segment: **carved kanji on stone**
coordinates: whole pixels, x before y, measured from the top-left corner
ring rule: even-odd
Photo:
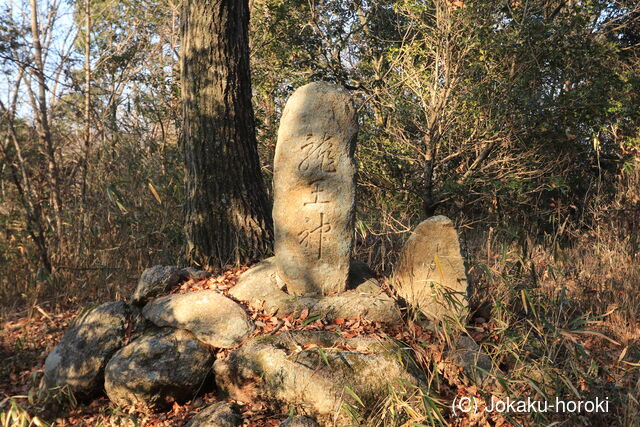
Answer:
[[[305,206],[314,204],[319,203],[329,203],[329,201],[327,200],[319,200],[320,192],[321,194],[324,190],[321,189],[321,186],[320,181],[315,181],[312,183],[314,187],[313,188],[312,194],[314,197],[312,201],[305,202],[304,204]]]
[[[331,224],[325,221],[323,212],[319,212],[319,223],[316,223],[310,227],[298,233],[299,241],[300,244],[307,248],[318,248],[313,252],[317,252],[317,258],[322,259],[322,253],[323,235],[331,231]]]
[[[310,167],[316,167],[323,172],[336,172],[335,163],[335,159],[333,156],[330,143],[328,143],[329,139],[325,134],[320,141],[315,141],[313,138],[314,134],[310,134],[308,137],[310,141],[302,145],[301,149],[303,152],[303,158],[298,165],[298,169],[301,171],[309,170]]]

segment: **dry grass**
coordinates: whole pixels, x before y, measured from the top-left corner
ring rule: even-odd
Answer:
[[[498,388],[478,388],[476,396],[481,406],[489,402],[492,396],[553,401],[556,397],[566,400],[609,399],[609,412],[605,414],[515,414],[505,417],[453,417],[449,407],[451,400],[442,385],[429,390],[436,398],[445,399],[443,404],[424,403],[410,404],[395,396],[374,419],[368,421],[372,425],[401,425],[408,420],[434,426],[442,416],[448,424],[548,425],[557,422],[573,425],[640,425],[640,263],[638,217],[638,208],[625,209],[619,204],[604,208],[596,202],[590,216],[592,220],[553,235],[532,236],[497,227],[486,231],[478,227],[461,227],[464,247],[469,257],[470,278],[473,285],[472,306],[474,311],[466,330],[501,369]],[[381,211],[376,223],[358,228],[358,257],[378,268],[379,273],[388,274],[407,235],[409,220],[397,221]],[[432,385],[445,373],[441,367],[426,372]],[[397,421],[398,408],[413,408],[403,413],[402,422]],[[449,381],[448,387],[465,382],[458,378]],[[468,396],[468,389],[462,387],[461,393]],[[426,358],[436,365],[432,355]]]

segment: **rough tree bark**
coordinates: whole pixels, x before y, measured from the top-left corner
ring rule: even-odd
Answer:
[[[216,267],[231,263],[239,263],[262,256],[270,250],[273,231],[269,203],[260,169],[251,99],[251,88],[248,41],[249,8],[247,0],[185,0],[183,4],[181,61],[183,109],[183,141],[187,174],[186,181],[185,230],[187,241],[186,259],[199,265]]]

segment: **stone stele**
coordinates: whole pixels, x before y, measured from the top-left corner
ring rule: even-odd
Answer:
[[[458,237],[453,224],[449,218],[440,215],[432,217],[420,223],[413,232],[403,248],[398,265],[394,271],[393,284],[397,293],[411,305],[418,308],[429,317],[436,320],[443,320],[448,316],[463,316],[466,311],[468,300],[468,287],[464,261],[461,255]]]
[[[273,213],[275,233],[275,255],[279,279],[286,284],[288,292],[295,295],[336,293],[345,291],[349,274],[350,256],[353,244],[355,205],[356,165],[354,154],[358,126],[355,107],[347,91],[327,82],[315,82],[297,89],[289,99],[284,109],[280,125],[274,161],[274,198]]]

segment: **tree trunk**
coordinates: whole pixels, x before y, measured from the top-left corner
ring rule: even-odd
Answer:
[[[89,158],[91,150],[91,116],[90,112],[91,100],[91,28],[92,24],[91,19],[91,0],[85,0],[85,71],[85,86],[84,109],[84,150],[82,164],[81,191],[79,219],[80,221],[78,235],[78,247],[77,256],[79,260],[83,258],[84,229],[86,221],[86,214],[85,210],[87,191],[87,180],[89,165]]]
[[[36,0],[30,0],[31,14],[31,30],[34,47],[34,57],[36,65],[33,70],[38,86],[38,97],[33,106],[38,127],[39,137],[45,148],[45,152],[47,156],[48,177],[52,195],[51,199],[54,210],[54,215],[56,226],[56,233],[59,246],[63,235],[62,210],[62,201],[60,179],[58,167],[55,156],[55,150],[50,129],[46,97],[45,62],[44,62],[40,27],[38,21],[38,8]]]
[[[249,63],[248,34],[249,12],[247,0],[185,0],[183,4],[181,61],[183,109],[182,140],[185,152],[186,176],[185,229],[187,241],[187,260],[205,266],[222,266],[228,263],[240,263],[263,256],[270,250],[273,232],[270,208],[260,168],[251,100],[251,85]]]

